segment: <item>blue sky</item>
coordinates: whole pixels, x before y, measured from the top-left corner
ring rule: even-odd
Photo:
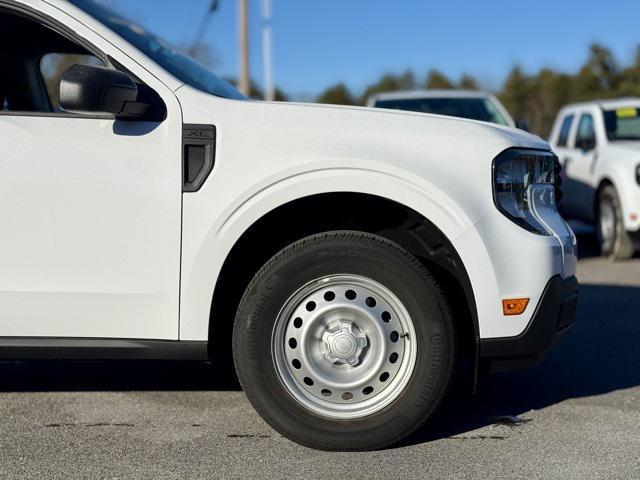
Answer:
[[[277,85],[295,98],[310,98],[331,84],[342,81],[357,93],[385,72],[401,72],[410,67],[420,79],[431,68],[437,68],[454,79],[466,72],[475,76],[486,89],[498,89],[510,69],[517,63],[532,72],[545,65],[568,72],[575,71],[585,59],[589,43],[599,41],[612,48],[621,63],[631,63],[640,40],[640,0],[626,0],[607,2],[591,0],[480,1],[378,0],[272,0],[274,47],[274,72]],[[116,6],[154,32],[175,43],[188,44],[211,0],[115,0]],[[220,8],[211,20],[205,39],[212,46],[216,61],[215,72],[222,76],[236,76],[238,68],[237,14],[236,0],[220,0]],[[250,37],[252,78],[262,83],[261,10],[262,0],[250,0]]]

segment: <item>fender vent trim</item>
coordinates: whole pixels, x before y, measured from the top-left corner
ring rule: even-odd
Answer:
[[[215,125],[184,124],[182,138],[182,192],[195,192],[199,190],[205,182],[213,169],[215,163],[216,131]]]

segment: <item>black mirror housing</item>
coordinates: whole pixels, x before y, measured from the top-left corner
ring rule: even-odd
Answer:
[[[588,152],[592,150],[596,147],[596,142],[594,138],[585,138],[580,141],[576,142],[576,147],[580,149],[584,152]]]
[[[71,65],[63,74],[60,83],[60,106],[67,111],[77,113],[101,113],[112,114],[118,117],[139,117],[145,115],[147,105],[137,102],[138,94],[138,89],[136,84],[129,76],[122,72],[104,67],[80,65]]]

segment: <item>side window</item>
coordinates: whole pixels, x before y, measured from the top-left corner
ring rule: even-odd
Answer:
[[[565,116],[563,120],[557,141],[556,143],[558,147],[566,147],[568,143],[569,136],[573,122],[574,118],[573,114]]]
[[[103,64],[99,59],[91,55],[60,53],[47,53],[41,57],[39,66],[51,109],[54,113],[62,111],[60,106],[59,91],[59,86],[62,75],[66,69],[75,64],[94,66],[102,66]]]
[[[596,138],[593,118],[591,114],[583,114],[580,119],[575,142],[575,147],[586,151],[591,150],[596,147]]]
[[[60,111],[58,92],[60,78],[65,69],[74,63],[82,63],[94,65],[102,65],[100,61],[84,48],[35,19],[12,10],[0,7],[0,42],[7,47],[0,50],[0,63],[3,72],[9,72],[0,76],[0,112],[45,112],[49,113]]]

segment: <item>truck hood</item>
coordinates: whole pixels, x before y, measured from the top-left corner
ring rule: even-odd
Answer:
[[[455,124],[468,124],[493,130],[509,139],[518,146],[525,148],[548,149],[550,148],[548,143],[540,137],[516,128],[464,118],[402,110],[395,110],[366,107],[322,104],[291,102],[286,103],[276,102],[259,102],[268,105],[286,105],[298,109],[299,113],[303,114],[307,112],[312,115],[314,111],[320,113],[324,110],[330,110],[338,112],[356,112],[357,115],[369,115],[378,116],[377,119],[381,119],[383,116],[389,118],[393,117],[402,118],[401,117],[430,119],[432,121],[445,122],[452,128],[456,128]]]

